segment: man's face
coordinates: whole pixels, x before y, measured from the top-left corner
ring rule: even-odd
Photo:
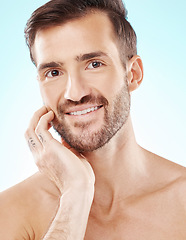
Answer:
[[[96,13],[87,15],[86,17],[69,22],[60,26],[48,28],[37,33],[33,49],[34,58],[37,66],[41,92],[43,100],[48,110],[52,109],[55,114],[55,118],[52,123],[54,127],[68,144],[80,152],[86,152],[93,151],[101,147],[110,140],[126,121],[128,117],[130,108],[130,98],[128,88],[126,73],[122,65],[111,23],[105,14]]]

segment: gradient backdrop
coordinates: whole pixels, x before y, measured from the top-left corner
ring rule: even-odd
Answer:
[[[145,148],[186,167],[186,66],[185,62],[186,54],[186,0],[180,0],[176,1],[170,0],[158,0],[154,1],[144,0],[124,0],[128,11],[128,18],[132,25],[136,31],[138,38],[138,54],[143,58],[145,74],[143,83],[139,89],[132,94],[132,117],[138,143]],[[26,129],[33,112],[42,106],[39,90],[36,79],[36,71],[29,58],[29,53],[25,43],[23,31],[27,20],[35,9],[48,1],[40,0],[24,0],[14,1],[1,1],[0,30],[0,108],[1,112],[0,123],[0,191],[1,191],[21,181],[37,171],[35,164],[24,138],[24,133]]]

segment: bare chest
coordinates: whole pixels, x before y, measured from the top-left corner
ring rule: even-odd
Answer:
[[[94,223],[89,222],[92,224],[87,227],[87,231],[84,240],[93,240],[97,239],[104,240],[137,240],[141,239],[146,240],[152,239],[151,240],[186,240],[186,229],[185,229],[174,222],[172,226],[162,221],[160,218],[158,223],[150,220],[144,219],[146,220],[140,219],[128,219],[115,221],[116,222],[102,224]]]
[[[85,240],[93,240],[97,239],[104,240],[140,240],[138,239],[147,240],[182,240],[186,240],[186,221],[185,214],[181,211],[181,207],[176,206],[171,208],[171,207],[167,202],[167,206],[161,203],[152,205],[147,203],[144,205],[140,205],[131,207],[127,209],[122,209],[111,219],[105,218],[101,219],[101,218],[98,219],[90,217],[88,223]]]

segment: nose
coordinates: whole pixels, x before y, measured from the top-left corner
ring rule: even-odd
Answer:
[[[90,88],[87,85],[82,79],[81,77],[76,75],[76,76],[69,75],[64,96],[65,99],[75,101],[79,101],[84,97],[90,94],[91,92]]]

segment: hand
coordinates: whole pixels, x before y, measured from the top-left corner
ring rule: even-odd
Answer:
[[[54,115],[53,111],[48,111],[46,107],[43,107],[35,113],[25,134],[27,140],[31,151],[34,157],[36,164],[41,172],[45,173],[56,185],[62,193],[67,190],[72,188],[83,187],[89,187],[88,185],[94,186],[95,178],[93,171],[90,165],[86,159],[81,155],[73,149],[68,149],[66,144],[63,144],[54,139],[50,132],[48,131],[51,127],[50,123],[53,119]]]

